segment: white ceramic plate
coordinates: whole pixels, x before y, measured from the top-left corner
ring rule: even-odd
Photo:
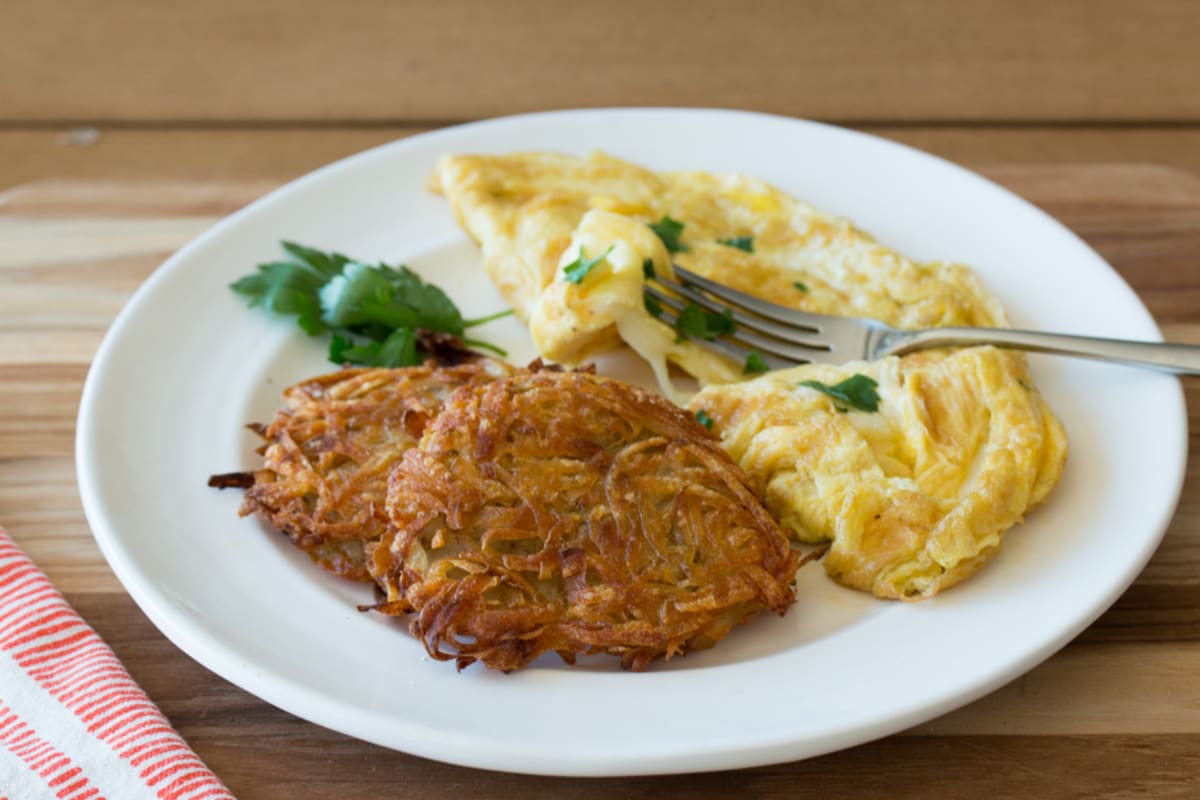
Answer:
[[[1016,326],[1149,339],[1161,338],[1145,307],[1103,260],[1054,220],[1007,191],[949,163],[880,139],[819,124],[739,112],[694,110],[598,110],[541,114],[487,121],[411,138],[336,163],[284,187],[228,218],[172,256],[137,292],[111,328],[88,377],[79,418],[76,464],[86,513],[104,554],[129,593],[166,636],[209,669],[289,712],[349,735],[435,759],[483,768],[551,774],[602,775],[712,770],[803,758],[877,738],[944,713],[998,687],[1053,653],[1111,605],[1145,564],[1171,517],[1184,474],[1187,423],[1179,382],[1159,374],[1090,362],[1033,358],[1037,381],[1070,433],[1071,451],[1064,479],[1049,502],[1009,535],[999,556],[974,579],[920,605],[883,602],[836,586],[813,565],[801,571],[799,602],[784,618],[759,618],[715,647],[634,675],[618,670],[615,659],[595,659],[571,669],[547,658],[511,676],[432,661],[398,623],[353,608],[371,597],[368,589],[327,576],[260,522],[235,516],[240,493],[206,489],[209,474],[252,467],[254,440],[242,425],[271,418],[285,385],[329,369],[322,344],[299,333],[293,322],[246,309],[227,284],[278,253],[284,237],[363,258],[405,262],[445,288],[470,317],[504,307],[444,202],[422,190],[423,182],[441,153],[553,150],[582,154],[597,148],[654,168],[745,172],[846,217],[911,257],[970,263],[1009,310]],[[510,319],[479,330],[522,362],[534,354],[522,328]],[[607,359],[600,369],[645,377],[620,359]]]

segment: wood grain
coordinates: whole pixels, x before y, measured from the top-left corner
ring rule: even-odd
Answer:
[[[1200,120],[1200,19],[1191,0],[1063,0],[971,0],[792,2],[788,0],[670,0],[567,4],[544,0],[444,0],[434,3],[369,0],[336,6],[314,0],[107,1],[8,0],[0,6],[0,30],[8,34],[0,51],[0,121],[379,120],[398,122],[471,119],[534,110],[575,107],[669,105],[734,107],[845,121],[938,120]]]
[[[269,180],[60,181],[21,186],[0,197],[0,521],[111,645],[136,678],[200,754],[241,798],[374,798],[385,792],[425,797],[651,797],[675,793],[694,797],[901,796],[1097,797],[1194,797],[1200,768],[1200,497],[1200,378],[1183,380],[1191,427],[1190,460],[1179,508],[1157,553],[1127,593],[1075,642],[1027,675],[961,709],[890,739],[803,762],[707,775],[577,781],[500,774],[449,766],[357,742],[280,712],[197,665],[161,636],[122,590],[96,549],[80,509],[72,458],[75,413],[82,381],[103,331],[133,289],[180,243],[276,184]],[[1145,165],[988,166],[984,172],[1058,216],[1104,254],[1154,311],[1169,338],[1200,343],[1200,275],[1193,256],[1200,244],[1200,180],[1179,170]]]
[[[371,751],[353,759],[356,780],[345,783],[327,765],[347,762],[345,748],[323,735],[299,741],[287,736],[271,741],[226,740],[206,749],[208,761],[242,797],[269,800],[309,796],[367,800],[392,791],[417,791],[421,798],[459,800],[466,791],[472,798],[531,798],[653,800],[668,797],[709,800],[732,797],[787,800],[798,798],[860,798],[864,800],[896,800],[900,798],[1064,797],[1142,800],[1146,798],[1195,798],[1195,773],[1200,767],[1200,737],[1044,737],[1030,736],[928,738],[896,737],[805,762],[738,771],[695,775],[582,780],[517,776],[456,768],[393,753]],[[300,758],[287,753],[292,747],[300,748]]]
[[[0,190],[25,182],[49,179],[235,179],[295,177],[346,156],[430,129],[424,126],[385,124],[348,124],[321,126],[286,124],[151,125],[126,123],[89,125],[31,125],[0,127]],[[1002,125],[978,123],[934,125],[861,125],[856,128],[922,149],[956,162],[978,165],[1049,163],[1155,163],[1200,173],[1200,124],[1093,125]]]

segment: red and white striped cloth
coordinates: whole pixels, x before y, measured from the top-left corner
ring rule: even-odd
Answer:
[[[164,800],[210,800],[234,796],[200,760],[125,670],[112,651],[71,607],[33,563],[0,528],[0,800],[102,800],[138,800],[149,797]]]

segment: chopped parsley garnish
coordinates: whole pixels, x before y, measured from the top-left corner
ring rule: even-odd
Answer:
[[[564,280],[573,284],[580,284],[591,270],[604,260],[612,251],[614,246],[610,246],[604,253],[592,259],[587,259],[585,251],[580,246],[579,256],[572,262],[563,268]]]
[[[653,259],[648,258],[643,260],[643,265],[642,263],[644,277],[648,280],[656,278],[656,273]]]
[[[718,243],[741,250],[748,253],[754,253],[753,236],[741,236],[722,239],[718,239]]]
[[[802,292],[808,292],[809,288],[804,282],[797,281],[793,282],[794,289],[795,288]]]
[[[652,316],[657,318],[662,315],[663,310],[660,301],[648,292],[644,292],[644,305],[647,312]]]
[[[330,360],[340,364],[351,363],[378,366],[409,366],[423,361],[416,335],[417,329],[463,337],[464,330],[508,313],[465,321],[457,307],[440,288],[426,282],[405,266],[370,265],[337,253],[327,253],[285,240],[281,245],[290,258],[258,264],[257,271],[231,284],[233,291],[249,300],[249,304],[276,313],[296,316],[299,326],[311,336],[331,332]]]
[[[856,374],[832,387],[816,380],[803,381],[799,385],[809,387],[824,393],[834,399],[837,410],[844,412],[850,407],[869,412],[876,412],[881,399],[876,390],[878,383],[867,375]]]
[[[706,428],[711,430],[713,426],[714,421],[704,409],[700,409],[695,412],[695,416],[698,422]]]
[[[769,366],[762,355],[757,350],[751,350],[748,354],[745,361],[743,372],[744,375],[759,374],[770,370]]]
[[[669,215],[665,215],[658,223],[648,223],[649,227],[655,232],[670,253],[686,252],[689,248],[681,242],[680,237],[685,227],[684,223],[674,220]]]
[[[689,338],[711,341],[723,335],[733,333],[736,327],[731,310],[727,309],[719,314],[711,313],[695,303],[690,303],[679,313],[674,327],[678,335],[677,342]]]

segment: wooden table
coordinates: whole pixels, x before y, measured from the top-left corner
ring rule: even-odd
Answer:
[[[0,196],[0,521],[106,640],[199,754],[241,798],[512,797],[793,797],[803,793],[888,798],[910,795],[957,797],[1198,796],[1200,769],[1200,435],[1191,434],[1191,461],[1181,503],[1159,551],[1133,586],[1099,621],[1052,659],[992,695],[901,735],[804,762],[707,775],[594,780],[549,779],[458,768],[386,750],[325,730],[273,708],[200,667],[159,634],[127,596],[99,554],[79,506],[73,462],[74,424],[80,387],[104,330],[132,291],[170,252],[215,221],[276,185],[274,181],[49,181],[20,186]],[[1200,342],[1200,179],[1175,169],[1145,165],[997,166],[982,171],[1053,213],[1100,251],[1138,292],[1172,340]],[[1184,379],[1192,429],[1200,428],[1200,379]]]

